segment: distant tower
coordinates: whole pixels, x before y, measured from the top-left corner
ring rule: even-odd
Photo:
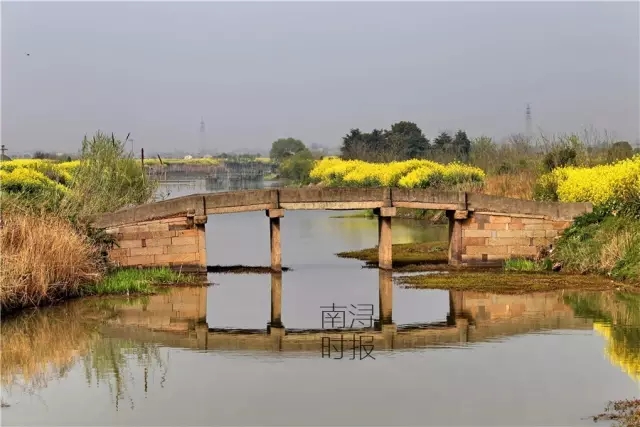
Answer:
[[[531,109],[530,104],[527,104],[526,107],[526,114],[525,112],[526,118],[526,136],[530,141],[533,137],[532,132],[532,126]]]
[[[199,153],[201,157],[204,155],[204,151],[206,148],[206,136],[205,123],[202,117],[201,118],[199,136],[200,137],[199,146]]]

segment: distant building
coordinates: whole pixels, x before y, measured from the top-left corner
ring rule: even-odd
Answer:
[[[190,160],[194,158],[190,155],[188,155],[184,156],[185,161],[186,160]]]

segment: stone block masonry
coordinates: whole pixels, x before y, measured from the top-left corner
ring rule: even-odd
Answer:
[[[206,260],[205,227],[203,221],[194,221],[194,216],[183,216],[183,217],[163,219],[142,222],[132,225],[108,228],[106,233],[115,235],[118,246],[112,249],[108,255],[114,264],[123,267],[169,267],[191,272],[206,272]]]
[[[565,228],[569,227],[572,222],[568,220],[551,219],[543,217],[512,214],[486,213],[473,212],[468,218],[461,221],[461,249],[460,260],[462,265],[497,265],[510,258],[534,258],[543,247],[550,248]]]

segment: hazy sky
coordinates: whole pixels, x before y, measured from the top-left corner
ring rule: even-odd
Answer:
[[[124,137],[130,131],[137,145],[151,151],[199,148],[199,118],[205,117],[207,144],[215,150],[242,148],[266,149],[278,137],[294,136],[309,144],[338,145],[350,128],[382,128],[402,119],[416,122],[430,139],[443,130],[466,129],[471,137],[483,134],[499,138],[525,129],[525,105],[530,101],[534,126],[549,132],[576,132],[587,126],[615,132],[618,138],[633,141],[640,137],[640,10],[638,2],[353,2],[283,2],[279,3],[217,2],[2,2],[2,142],[11,150],[76,150],[83,135],[101,129]]]

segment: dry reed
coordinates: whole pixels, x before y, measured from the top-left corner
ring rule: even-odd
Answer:
[[[533,199],[535,185],[538,175],[535,171],[525,170],[516,174],[507,174],[487,176],[482,193],[489,195],[529,200]]]
[[[39,217],[30,214],[10,215],[4,215],[4,223],[0,233],[0,305],[3,312],[28,306],[37,306],[50,303],[60,298],[77,294],[81,285],[99,279],[102,273],[95,247],[91,245],[87,238],[77,233],[68,221],[51,215]]]

